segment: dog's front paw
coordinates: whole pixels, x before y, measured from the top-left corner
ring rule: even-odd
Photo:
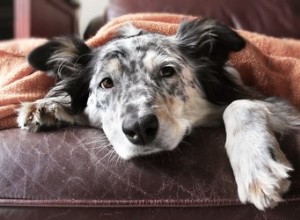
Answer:
[[[39,130],[41,126],[41,113],[42,109],[39,109],[37,105],[37,103],[34,102],[30,103],[22,103],[20,108],[18,111],[18,115],[17,122],[20,128],[33,132],[35,132]]]
[[[288,190],[290,185],[289,176],[289,172],[293,170],[292,166],[290,164],[280,149],[276,148],[276,151],[274,155],[265,155],[261,157],[256,158],[252,161],[244,161],[245,167],[248,167],[248,169],[238,168],[236,177],[238,188],[238,193],[240,200],[244,203],[249,202],[255,205],[258,209],[263,210],[267,208],[274,208],[282,199],[282,195]],[[246,163],[251,163],[247,165]]]
[[[54,102],[47,102],[40,100],[35,102],[29,103],[23,103],[18,111],[18,116],[17,121],[20,128],[33,132],[37,132],[43,128],[57,127],[61,126],[62,122],[66,122],[72,124],[74,123],[74,118],[69,115],[65,112],[62,106]]]

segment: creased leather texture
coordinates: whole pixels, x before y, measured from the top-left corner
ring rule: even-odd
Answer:
[[[193,210],[190,214],[195,217],[192,213],[215,213],[211,216],[216,216],[214,207],[219,206],[228,215],[235,210],[240,210],[236,215],[244,219],[258,216],[258,219],[268,216],[285,216],[287,211],[293,208],[293,212],[287,212],[290,219],[295,219],[300,212],[300,147],[300,131],[281,140],[281,147],[296,169],[292,174],[292,184],[291,189],[285,197],[287,202],[280,205],[277,209],[260,212],[250,205],[242,205],[238,202],[234,178],[224,149],[225,133],[224,128],[196,129],[192,135],[188,136],[175,152],[128,161],[118,160],[116,155],[110,147],[105,147],[104,135],[102,131],[94,129],[73,127],[50,132],[30,133],[17,129],[3,130],[0,134],[0,183],[1,195],[0,204],[7,206],[49,207],[48,211],[53,214],[51,207],[102,207],[97,213],[116,211],[130,216],[135,213],[149,213],[153,208],[153,213],[160,212],[159,216],[172,216],[183,215],[187,211],[182,210],[177,213],[176,207],[188,207]],[[25,212],[29,209],[19,209],[20,212]],[[134,212],[130,210],[134,208],[140,211]],[[68,210],[74,210],[65,208],[57,210]],[[12,216],[18,216],[16,211]],[[94,212],[83,209],[88,213]],[[29,210],[38,210],[36,207]]]

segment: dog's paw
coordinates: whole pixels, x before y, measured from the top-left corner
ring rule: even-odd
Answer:
[[[23,129],[33,132],[37,132],[43,128],[57,127],[61,126],[62,122],[66,122],[70,124],[74,124],[74,119],[70,115],[66,113],[64,109],[60,104],[53,102],[47,102],[39,100],[35,102],[29,103],[22,103],[20,108],[18,111],[18,115],[17,122],[19,126]]]
[[[276,150],[275,154],[260,158],[256,158],[252,161],[245,161],[245,163],[254,163],[250,166],[251,168],[249,170],[241,169],[237,179],[238,190],[238,194],[240,199],[243,203],[249,202],[255,205],[258,209],[263,210],[267,208],[274,208],[282,199],[282,195],[288,190],[290,185],[289,176],[289,172],[293,170],[292,166],[290,164],[285,157],[281,150]]]

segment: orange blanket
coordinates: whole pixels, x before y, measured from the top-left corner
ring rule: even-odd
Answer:
[[[260,91],[267,95],[273,95],[280,96],[287,99],[298,108],[300,108],[300,41],[288,39],[278,39],[244,31],[238,31],[247,41],[247,45],[245,49],[240,52],[231,55],[230,62],[241,74],[243,81],[248,85],[257,87]],[[29,40],[22,40],[0,43],[0,129],[16,127],[16,110],[20,102],[32,101],[43,97],[54,83],[54,79],[39,71],[34,71],[27,63],[25,57],[35,47],[46,41],[42,39],[31,39]],[[92,47],[96,47],[105,43],[113,38],[117,30],[123,25],[130,22],[137,27],[167,35],[175,34],[180,22],[185,19],[193,19],[183,15],[167,14],[135,14],[133,15],[127,15],[117,18],[100,29],[96,35],[87,41],[87,44]]]

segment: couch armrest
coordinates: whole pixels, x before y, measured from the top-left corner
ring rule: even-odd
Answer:
[[[65,35],[78,34],[78,24],[76,10],[78,6],[75,2],[71,4],[71,3],[67,1],[55,0],[14,0],[14,32],[15,38],[43,37],[47,37],[48,38],[56,36]]]

